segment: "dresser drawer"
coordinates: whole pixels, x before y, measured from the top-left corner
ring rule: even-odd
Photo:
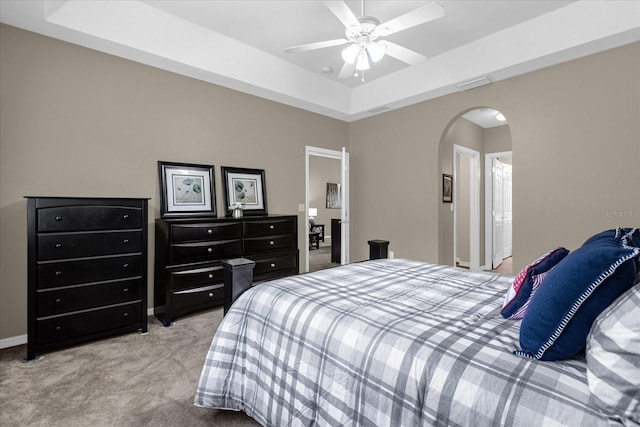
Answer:
[[[219,305],[223,302],[224,294],[224,286],[221,282],[220,284],[211,285],[174,292],[172,296],[172,302],[173,308],[176,312],[180,312],[182,310],[192,311],[197,308],[201,308],[209,306]]]
[[[42,345],[80,337],[91,334],[128,326],[141,322],[141,304],[139,301],[134,303],[129,303],[113,306],[106,308],[89,310],[81,312],[75,312],[71,314],[48,317],[37,319],[36,326],[38,331],[37,336],[37,344]]]
[[[294,240],[294,234],[288,234],[284,235],[276,235],[252,238],[244,238],[244,253],[247,254],[269,250],[291,248],[295,248],[296,243]]]
[[[250,258],[255,262],[254,277],[264,274],[291,269],[297,269],[297,256],[294,254],[283,255],[270,257],[264,257]]]
[[[174,243],[216,240],[228,240],[242,237],[242,224],[239,222],[229,222],[225,223],[208,223],[186,224],[175,224],[171,225],[172,239]]]
[[[192,288],[200,286],[205,286],[222,283],[224,279],[223,267],[219,262],[215,265],[195,269],[179,270],[174,270],[170,271],[172,282],[172,288],[174,291]]]
[[[242,249],[241,239],[235,239],[233,240],[211,241],[207,242],[175,244],[171,245],[172,263],[177,264],[205,260],[213,260],[228,257],[240,256]]]
[[[44,291],[39,291],[37,297],[37,316],[41,317],[115,304],[141,299],[141,279],[133,279],[78,287],[75,286],[63,289],[59,289]]]
[[[66,206],[64,207],[40,208],[37,212],[37,226],[39,232],[80,231],[141,228],[142,226],[142,210],[130,207],[106,206]]]
[[[291,233],[296,233],[296,218],[271,218],[269,219],[254,220],[246,219],[244,222],[244,226],[243,233],[244,237],[253,237],[278,234]]]
[[[126,255],[124,256],[112,256],[97,258],[39,263],[37,267],[37,289],[44,289],[69,285],[142,276],[142,259],[141,255]]]
[[[112,232],[73,233],[63,234],[52,234],[38,235],[38,256],[39,260],[45,260],[86,257],[104,255],[141,252],[143,245],[142,232],[138,231],[116,231]]]

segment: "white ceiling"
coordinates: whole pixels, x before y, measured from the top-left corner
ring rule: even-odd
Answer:
[[[441,0],[445,17],[390,35],[387,39],[426,56],[425,61],[411,67],[387,55],[365,73],[365,83],[357,78],[337,79],[342,64],[340,46],[294,54],[284,54],[285,47],[344,37],[344,27],[321,0],[156,1],[125,0],[121,1],[0,0],[0,21],[4,23],[185,75],[346,121],[350,121],[461,90],[460,83],[481,78],[475,85],[485,84],[640,40],[640,1],[590,0],[571,1],[537,0]],[[383,22],[431,2],[366,0],[365,12]],[[360,15],[361,1],[347,0],[347,4],[356,15]],[[324,67],[334,69],[333,73],[322,73]]]

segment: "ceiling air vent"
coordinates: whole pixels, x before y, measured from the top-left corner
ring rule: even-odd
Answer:
[[[489,84],[493,82],[493,79],[489,75],[485,75],[455,84],[456,88],[461,91],[463,91],[471,89]]]
[[[372,114],[377,114],[386,111],[390,110],[391,109],[387,106],[381,106],[367,111]]]

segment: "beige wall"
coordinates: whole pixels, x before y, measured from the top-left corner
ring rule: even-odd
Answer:
[[[315,220],[316,224],[325,224],[325,234],[330,237],[331,231],[331,218],[340,218],[341,213],[341,209],[326,209],[326,183],[339,183],[341,179],[340,172],[341,160],[328,158],[319,156],[310,156],[309,165],[310,204],[310,207],[314,207],[318,209],[318,216]]]
[[[551,248],[562,245],[575,250],[591,233],[618,226],[640,226],[640,170],[638,160],[640,153],[640,42],[478,88],[425,102],[350,124],[349,148],[352,160],[351,225],[352,259],[366,258],[366,246],[358,243],[371,238],[387,238],[396,256],[435,262],[440,260],[439,224],[443,215],[440,190],[442,171],[439,166],[441,140],[454,119],[468,110],[479,107],[491,107],[504,113],[508,120],[513,150],[514,266],[516,270]],[[380,215],[362,215],[372,210],[380,211]],[[384,194],[384,203],[380,203],[380,194]]]
[[[2,25],[0,32],[0,339],[26,334],[26,274],[26,195],[63,196],[118,196],[150,198],[150,224],[159,214],[158,160],[215,165],[217,205],[220,212],[223,208],[220,166],[233,166],[265,169],[269,213],[298,214],[298,205],[305,200],[305,145],[338,150],[347,145],[347,123],[248,95]],[[153,235],[151,231],[149,242],[149,301],[153,301]],[[300,247],[304,245],[304,215],[299,213]]]
[[[486,106],[500,110],[508,117],[513,143],[514,185],[514,266],[518,268],[557,244],[575,249],[589,234],[613,226],[640,226],[639,168],[640,148],[640,43],[627,46],[462,93],[446,96],[349,124],[2,25],[0,28],[0,339],[26,334],[26,195],[152,197],[150,223],[159,212],[157,160],[214,164],[219,210],[222,206],[220,166],[265,168],[269,211],[273,213],[297,213],[297,205],[304,202],[304,145],[336,149],[347,146],[351,155],[351,259],[356,260],[368,258],[368,239],[386,239],[397,256],[435,262],[440,258],[440,143],[454,119],[469,109]],[[306,224],[300,221],[301,245]],[[152,284],[153,255],[149,265]]]

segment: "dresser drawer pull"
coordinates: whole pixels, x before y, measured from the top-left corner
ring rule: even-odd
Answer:
[[[275,269],[276,265],[275,263],[271,263],[270,265],[273,269],[274,267]]]
[[[129,314],[130,313],[127,312],[123,313],[123,317],[127,317]]]
[[[125,269],[129,268],[129,264],[128,263],[124,263],[126,264],[123,264],[123,268]]]
[[[124,293],[128,293],[129,289],[128,288],[124,288],[123,291]]]
[[[129,240],[128,239],[124,239],[123,242],[123,244],[128,244],[129,242]]]
[[[128,218],[129,220],[129,215],[128,214],[124,214],[123,217],[123,219],[127,220]]]
[[[207,250],[209,253],[213,252],[213,249],[212,248],[208,248]]]
[[[214,295],[214,294],[210,292],[208,295],[209,297],[213,297]]]
[[[57,248],[61,248],[62,247],[62,243],[56,243],[55,247]]]
[[[56,271],[55,274],[58,278],[59,277],[62,275],[62,271]]]
[[[55,301],[56,303],[60,303],[61,301],[60,297],[59,299],[58,297]]]
[[[271,225],[268,227],[272,230],[275,229],[275,225]]]
[[[208,276],[209,279],[213,279],[213,277],[214,277],[212,273],[211,272]]]
[[[208,234],[212,234],[213,232],[213,230],[212,229],[208,229],[207,232]]]
[[[270,245],[274,245],[276,243],[274,241],[270,241],[269,243]]]
[[[56,216],[55,219],[55,221],[61,221],[63,219],[62,216]]]
[[[61,331],[62,328],[60,326],[56,326],[55,330],[57,331]]]

